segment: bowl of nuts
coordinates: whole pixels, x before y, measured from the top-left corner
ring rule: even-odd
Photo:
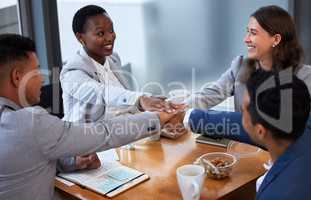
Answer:
[[[208,153],[201,156],[199,160],[200,164],[204,166],[207,176],[207,177],[215,179],[221,179],[225,178],[229,176],[233,168],[233,167],[237,162],[237,160],[235,156],[227,153],[221,152],[214,152],[212,153]]]

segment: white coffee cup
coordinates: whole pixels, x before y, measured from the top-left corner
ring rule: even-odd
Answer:
[[[179,188],[182,194],[183,200],[198,200],[200,197],[201,190],[204,182],[205,176],[205,172],[204,167],[198,165],[188,164],[190,165],[185,165],[178,168],[176,172],[177,176],[177,180],[178,182]]]
[[[169,95],[169,96],[168,100],[174,103],[182,103],[190,96],[190,92],[188,90],[184,89],[177,89],[170,91],[168,95]]]

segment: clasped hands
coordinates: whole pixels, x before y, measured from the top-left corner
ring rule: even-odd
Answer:
[[[143,111],[149,111],[158,112],[160,120],[164,135],[165,136],[172,138],[176,138],[183,134],[187,132],[187,131],[183,125],[183,121],[185,113],[185,110],[187,106],[184,104],[176,104],[169,101],[167,101],[165,97],[154,97],[142,96],[139,100],[140,107],[141,107]]]
[[[146,111],[157,112],[159,116],[161,125],[163,129],[163,133],[169,133],[169,135],[163,135],[172,138],[176,138],[186,133],[187,131],[183,125],[183,121],[185,113],[186,106],[183,104],[175,104],[169,101],[166,101],[166,97],[155,97],[141,96],[139,99],[139,106],[141,111]],[[76,170],[95,169],[100,167],[101,165],[100,161],[96,153],[82,156],[76,156],[75,160]]]

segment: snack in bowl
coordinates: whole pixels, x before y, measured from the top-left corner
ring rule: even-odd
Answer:
[[[221,158],[222,157],[218,157],[216,158],[211,160],[211,162],[214,166],[219,167],[224,167],[230,164],[230,162]]]
[[[219,152],[214,152],[212,153],[208,153],[201,156],[199,160],[201,165],[203,165],[205,169],[207,176],[207,177],[215,179],[222,179],[228,177],[230,174],[234,165],[236,164],[237,160],[235,156],[227,153]],[[213,166],[210,165],[212,164]]]

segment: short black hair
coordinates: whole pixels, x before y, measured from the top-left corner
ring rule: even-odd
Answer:
[[[28,52],[35,52],[36,50],[34,41],[29,38],[16,34],[1,34],[0,37],[0,69],[2,65],[4,65],[18,61],[21,61],[29,58]]]
[[[278,72],[274,72],[272,71],[268,72],[258,68],[250,77],[246,84],[247,90],[249,94],[250,98],[248,109],[253,124],[259,123],[269,130],[270,130],[274,138],[283,139],[295,140],[303,134],[310,111],[310,95],[307,87],[303,81],[298,78],[293,74],[291,69]],[[282,121],[278,124],[273,120],[269,120],[265,115],[276,120],[280,120],[281,110],[281,104],[287,102],[292,103],[292,113],[291,122],[287,120]],[[281,96],[288,91],[292,98],[285,98]],[[287,123],[292,123],[292,128],[286,131]],[[284,109],[290,109],[289,107]]]
[[[95,16],[100,14],[104,14],[107,13],[106,10],[101,7],[94,5],[88,5],[86,6],[81,8],[75,13],[72,24],[72,29],[74,33],[74,34],[79,33],[84,33],[84,27],[89,17]]]

